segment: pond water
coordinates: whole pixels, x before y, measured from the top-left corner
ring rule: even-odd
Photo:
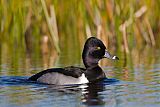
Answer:
[[[39,84],[26,81],[27,78],[35,73],[47,68],[42,60],[41,56],[38,57],[34,55],[28,59],[27,57],[23,57],[19,58],[17,62],[13,63],[14,58],[8,55],[1,57],[0,70],[0,107],[43,107],[41,106],[50,107],[84,107],[88,106],[107,107],[160,107],[160,60],[159,51],[151,51],[149,50],[138,54],[134,53],[134,55],[127,56],[125,59],[123,55],[119,54],[120,61],[114,62],[103,60],[100,64],[105,72],[108,78],[100,83],[94,84],[70,85],[66,86],[62,86]],[[72,60],[72,56],[67,56],[63,55],[59,56],[58,62],[50,67],[63,67],[68,65],[83,66],[82,61],[81,63],[80,57],[76,59]]]

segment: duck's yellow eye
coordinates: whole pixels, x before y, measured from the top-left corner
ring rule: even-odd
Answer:
[[[97,51],[98,50],[102,49],[100,47],[96,47]]]

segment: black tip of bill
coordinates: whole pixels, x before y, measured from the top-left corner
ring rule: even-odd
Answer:
[[[118,60],[120,59],[116,56],[111,55],[106,49],[105,53],[104,58],[107,58],[113,60]]]
[[[118,60],[120,59],[116,56],[113,56],[112,59],[114,60]]]

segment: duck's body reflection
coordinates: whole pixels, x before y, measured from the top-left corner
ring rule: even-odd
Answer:
[[[83,97],[82,102],[87,105],[105,105],[105,101],[104,101],[102,96],[99,95],[99,93],[105,90],[105,86],[104,85],[96,84],[88,84],[88,86],[85,91],[83,95]]]
[[[48,85],[48,87],[44,89],[46,90],[44,91],[49,91],[49,93],[54,93],[56,91],[60,92],[62,94],[60,95],[76,94],[80,94],[82,103],[86,105],[105,105],[106,101],[104,99],[103,94],[102,96],[103,91],[106,91],[106,88],[105,87],[113,84],[118,81],[114,79],[107,79],[105,80],[100,82],[94,83],[85,84],[77,85],[59,85],[61,86],[53,85]],[[55,94],[50,94],[53,95],[52,97],[54,97],[54,95]]]

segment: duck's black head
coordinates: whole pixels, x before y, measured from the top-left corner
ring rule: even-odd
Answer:
[[[107,51],[105,46],[102,41],[98,39],[95,37],[91,37],[89,38],[88,38],[84,46],[83,52],[82,55],[83,61],[86,68],[91,67],[97,66],[100,59],[105,58],[114,59],[112,60],[120,59],[116,56],[109,55],[111,54]]]

